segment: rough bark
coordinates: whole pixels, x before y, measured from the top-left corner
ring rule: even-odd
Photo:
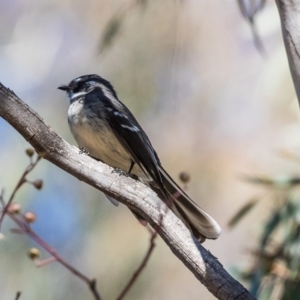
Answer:
[[[288,58],[289,64],[290,69],[299,103],[300,103],[300,42],[300,0],[276,0],[277,5],[280,17],[283,37]]]

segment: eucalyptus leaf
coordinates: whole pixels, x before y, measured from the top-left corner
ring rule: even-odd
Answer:
[[[252,199],[239,209],[239,211],[232,217],[228,223],[229,228],[230,227],[233,227],[244,217],[249,213],[256,204],[258,201],[258,199]]]
[[[287,280],[285,283],[284,292],[282,297],[281,300],[293,300],[300,299],[300,282],[298,281]]]
[[[108,47],[112,44],[113,41],[119,33],[120,31],[123,19],[123,15],[119,15],[114,17],[113,17],[107,25],[105,29],[101,40],[100,47],[100,52],[102,52]]]
[[[266,245],[270,235],[271,235],[280,223],[281,219],[281,209],[277,209],[279,210],[275,211],[265,226],[263,234],[261,238],[261,244],[260,246],[262,250]]]

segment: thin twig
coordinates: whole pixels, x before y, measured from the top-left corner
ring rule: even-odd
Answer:
[[[119,300],[124,299],[124,298],[133,285],[140,275],[142,271],[143,271],[147,264],[156,245],[155,242],[158,232],[156,231],[155,230],[152,234],[150,241],[150,244],[148,250],[141,263],[137,270],[136,270],[132,276],[132,277],[128,283],[122,291],[120,295],[118,296],[116,300]]]
[[[12,202],[14,198],[16,193],[26,181],[26,177],[34,168],[37,164],[41,158],[40,156],[37,156],[37,158],[35,162],[32,162],[32,159],[30,159],[30,163],[25,170],[21,176],[10,197],[7,203],[4,207],[0,218],[0,228],[4,217],[7,212],[8,207],[9,207]],[[1,194],[1,199],[3,199],[2,195]]]
[[[154,228],[154,232],[149,228],[151,235],[149,247],[144,257],[136,271],[134,273],[129,281],[120,294],[117,298],[116,300],[122,300],[126,295],[132,287],[145,268],[147,264],[156,245],[155,240],[160,232],[164,216],[169,210],[170,209],[167,205],[164,210],[160,213],[160,217],[159,222]],[[178,198],[181,194],[178,190],[172,196],[168,198],[166,202],[170,201],[170,205],[174,205],[174,199]],[[187,185],[184,186],[187,188]]]
[[[96,286],[96,279],[90,279],[64,260],[58,253],[57,251],[48,244],[32,230],[24,215],[20,213],[16,214],[8,211],[8,209],[14,199],[17,192],[25,182],[32,183],[29,181],[27,181],[26,176],[32,171],[39,161],[41,157],[39,155],[33,163],[31,156],[30,159],[30,164],[26,168],[14,189],[7,203],[4,202],[3,189],[0,195],[0,202],[3,207],[3,209],[0,220],[0,226],[3,219],[6,214],[17,224],[19,228],[11,230],[15,233],[26,234],[48,252],[52,255],[53,259],[58,262],[66,268],[73,274],[78,277],[86,283],[89,287],[95,299],[96,300],[102,300]],[[16,296],[16,300],[20,297],[21,293],[19,291]]]
[[[140,275],[145,268],[147,264],[156,245],[155,240],[160,232],[163,220],[164,215],[168,212],[169,208],[169,207],[166,206],[164,211],[160,213],[160,217],[159,222],[154,228],[154,232],[149,228],[151,235],[149,247],[144,257],[136,271],[134,273],[129,281],[120,294],[117,298],[116,300],[120,300],[124,298],[129,291],[137,280]]]
[[[1,190],[0,199],[0,204],[3,206],[5,206],[4,197],[4,189]]]
[[[21,228],[23,234],[26,234],[37,243],[50,254],[55,258],[55,260],[61,264],[72,273],[76,276],[78,277],[86,283],[89,287],[93,295],[96,300],[100,300],[102,299],[97,289],[96,284],[96,280],[94,279],[90,279],[71,265],[64,260],[58,253],[57,251],[48,244],[33,231],[28,223],[23,219],[23,215],[19,214],[18,215],[14,214],[12,214],[8,212],[9,217]]]
[[[16,294],[15,300],[19,300],[20,296],[21,296],[21,292],[19,290]]]
[[[244,18],[248,21],[251,28],[254,44],[259,53],[264,57],[266,56],[266,52],[264,46],[264,45],[259,34],[257,30],[256,23],[256,17],[259,11],[261,11],[265,5],[266,0],[260,0],[259,2],[255,1],[247,0],[238,0],[238,5],[241,13]]]
[[[39,267],[37,268],[44,266],[53,262],[57,261],[55,257],[52,256],[48,258],[43,260],[35,259],[33,260],[36,267]]]

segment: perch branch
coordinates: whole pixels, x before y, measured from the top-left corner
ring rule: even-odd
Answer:
[[[38,155],[49,161],[74,176],[101,191],[118,200],[144,217],[155,228],[158,224],[160,227],[159,234],[172,251],[210,292],[218,299],[235,300],[255,299],[242,285],[229,275],[218,260],[195,239],[184,225],[170,210],[166,210],[164,204],[151,189],[141,183],[130,178],[120,176],[112,172],[112,168],[100,162],[95,162],[95,160],[85,154],[80,154],[78,148],[72,146],[66,142],[44,123],[41,117],[22,101],[10,90],[5,87],[0,82],[0,115],[18,131],[34,148]],[[160,223],[160,213],[168,211],[163,217],[161,224]]]

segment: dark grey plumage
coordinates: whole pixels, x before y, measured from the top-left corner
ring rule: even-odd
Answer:
[[[184,223],[198,240],[202,241],[206,238],[215,239],[219,236],[221,230],[216,221],[205,212],[194,202],[183,191],[172,179],[163,168],[157,155],[148,137],[127,107],[119,101],[118,97],[113,87],[108,81],[97,75],[92,74],[79,77],[71,81],[68,85],[58,87],[67,92],[70,100],[70,106],[68,112],[68,120],[71,131],[79,146],[84,148],[92,156],[113,167],[129,172],[156,191],[161,199],[167,203],[170,208]]]

